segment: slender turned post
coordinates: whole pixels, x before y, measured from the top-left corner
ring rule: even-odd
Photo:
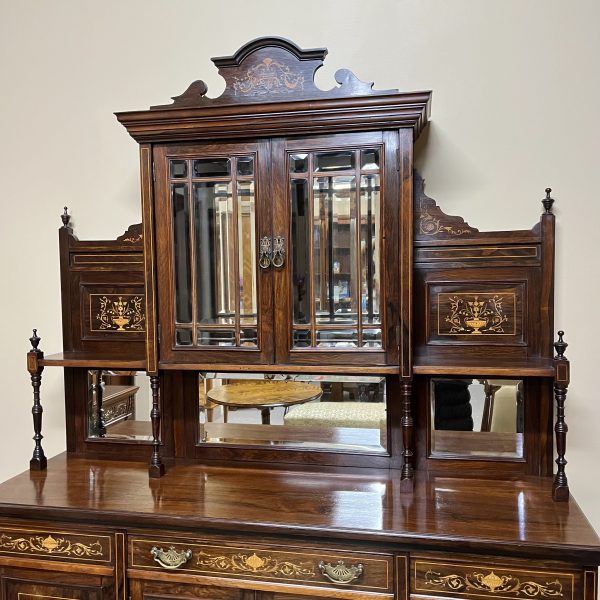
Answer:
[[[103,370],[92,370],[91,375],[92,380],[91,385],[93,413],[92,418],[92,434],[99,437],[104,437],[106,434],[106,428],[104,420],[103,397],[103,387],[102,380]]]
[[[556,351],[556,355],[554,359],[555,376],[554,381],[554,392],[556,403],[556,422],[555,427],[557,458],[556,457],[557,470],[553,484],[553,499],[556,501],[569,501],[569,490],[567,477],[565,471],[565,467],[567,463],[565,458],[566,446],[566,436],[568,431],[568,427],[565,421],[565,405],[567,390],[570,380],[570,364],[564,353],[568,345],[563,339],[564,331],[558,331],[558,340],[554,344]]]
[[[402,450],[403,463],[401,473],[401,489],[410,490],[413,488],[414,476],[414,466],[413,462],[414,456],[414,423],[412,415],[412,381],[403,381],[401,384],[402,408],[402,417],[401,422],[403,442],[403,452]]]
[[[33,405],[32,409],[33,421],[34,435],[33,439],[35,443],[32,459],[30,461],[30,470],[44,470],[47,466],[47,460],[43,450],[41,442],[43,438],[41,433],[42,427],[42,416],[43,410],[40,399],[41,375],[44,367],[40,363],[44,356],[42,351],[38,348],[41,338],[37,336],[37,330],[33,328],[33,334],[30,340],[32,348],[27,354],[27,369],[31,377],[31,382],[33,389]]]
[[[165,468],[160,456],[160,432],[161,418],[159,388],[159,375],[150,375],[150,383],[152,394],[152,404],[151,417],[153,440],[153,449],[150,461],[149,470],[150,477],[157,478],[165,474]]]

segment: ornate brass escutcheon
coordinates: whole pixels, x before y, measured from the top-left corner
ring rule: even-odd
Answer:
[[[281,236],[275,236],[273,240],[273,254],[272,263],[274,267],[279,268],[283,266],[285,262],[285,237]]]
[[[326,578],[335,583],[342,584],[350,584],[361,576],[364,571],[364,566],[360,563],[354,566],[346,566],[342,560],[340,560],[334,565],[320,561],[318,565],[320,571]]]
[[[187,562],[192,556],[192,552],[190,549],[178,553],[172,545],[166,553],[162,548],[152,547],[150,552],[155,561],[163,568],[172,570],[180,567],[187,563]]]
[[[270,267],[272,258],[272,250],[271,237],[265,236],[260,239],[259,256],[259,261],[258,261],[260,268],[264,269],[268,269]]]

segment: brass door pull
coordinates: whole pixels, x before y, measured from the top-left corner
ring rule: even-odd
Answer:
[[[267,270],[271,266],[272,262],[272,248],[271,237],[265,236],[260,239],[259,254],[259,261],[258,261],[260,268]]]
[[[318,565],[321,574],[334,583],[343,584],[350,584],[361,576],[364,571],[364,566],[360,563],[354,566],[346,566],[342,560],[340,560],[334,565],[320,561]]]
[[[163,568],[173,570],[185,565],[192,556],[192,551],[188,549],[180,553],[176,551],[172,545],[166,553],[162,548],[153,547],[150,552],[155,561]]]
[[[281,236],[275,236],[273,239],[273,252],[272,263],[274,267],[279,268],[283,266],[285,262],[285,237]]]

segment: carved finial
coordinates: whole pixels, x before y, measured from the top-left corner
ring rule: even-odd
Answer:
[[[37,334],[37,329],[33,329],[33,335],[29,339],[31,343],[33,352],[39,352],[39,351],[38,347],[41,340],[41,339]]]
[[[554,342],[554,347],[557,353],[555,358],[558,360],[566,360],[564,354],[569,344],[563,341],[564,331],[561,330],[562,331],[558,331],[558,341]]]
[[[61,219],[63,223],[63,227],[68,228],[71,217],[68,213],[68,209],[65,205],[63,214],[61,215]]]
[[[551,188],[546,188],[545,191],[546,192],[546,196],[542,201],[546,214],[551,214],[552,212],[552,208],[554,201],[554,199],[550,197],[551,190],[552,192]]]

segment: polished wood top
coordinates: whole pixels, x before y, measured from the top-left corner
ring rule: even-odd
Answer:
[[[283,406],[289,406],[315,400],[322,396],[322,390],[317,386],[307,383],[291,381],[247,381],[214,387],[205,394],[209,400],[218,404],[234,407],[250,407],[257,408]]]
[[[149,480],[146,463],[92,460],[69,458],[64,454],[48,461],[48,471],[26,472],[0,485],[0,518],[7,516],[126,525],[140,527],[215,529],[223,532],[297,535],[402,544],[421,550],[459,547],[466,552],[509,552],[514,555],[560,558],[590,564],[600,564],[600,540],[573,499],[568,503],[553,502],[551,498],[551,478],[533,478],[518,481],[482,480],[417,475],[414,492],[401,492],[398,475],[387,471],[375,473],[365,469],[362,474],[334,473],[222,467],[210,467],[194,464],[172,466],[162,479]]]

